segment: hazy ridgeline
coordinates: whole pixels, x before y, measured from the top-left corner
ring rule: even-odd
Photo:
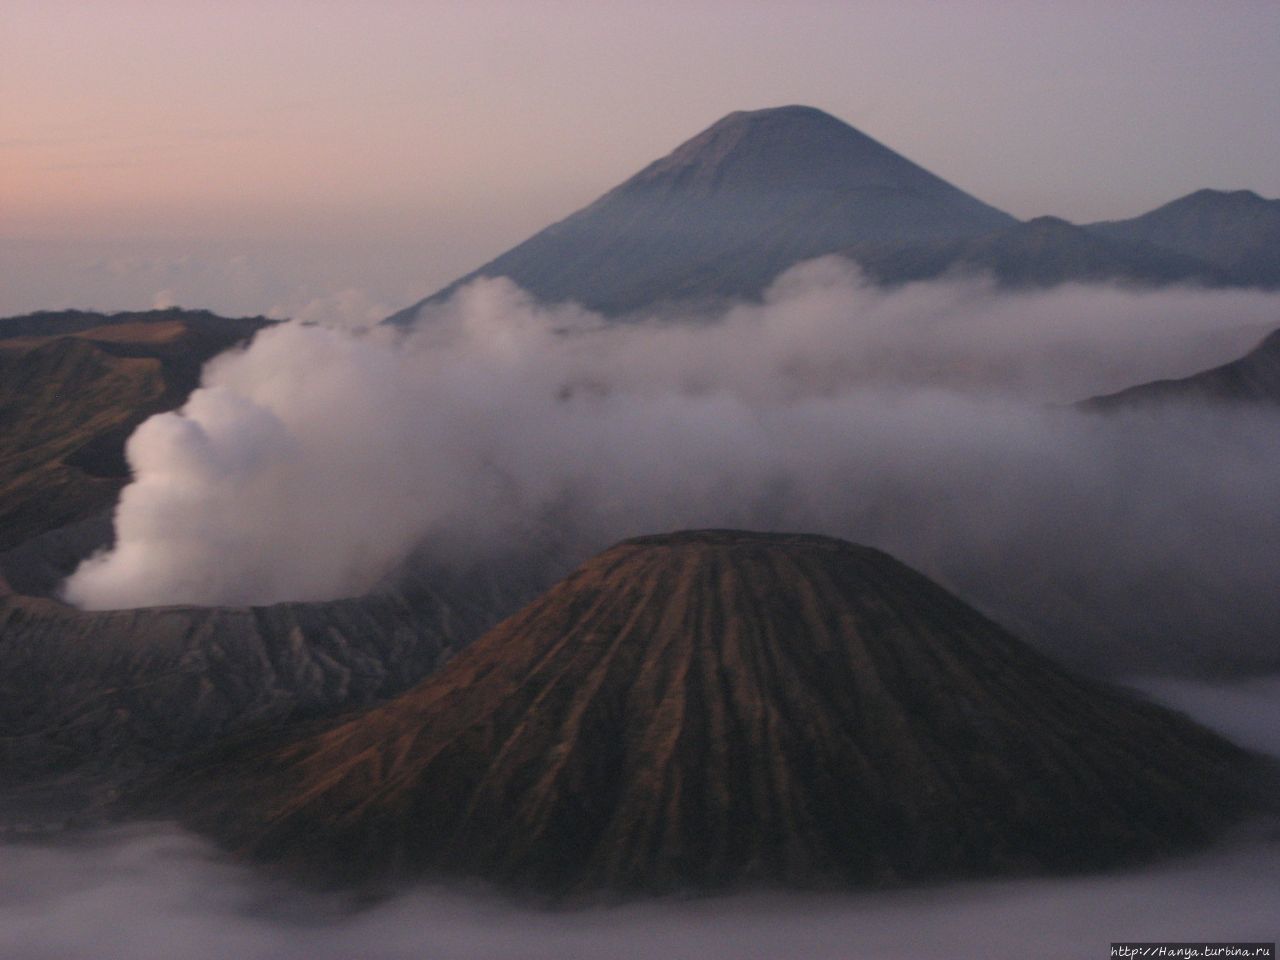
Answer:
[[[878,546],[940,579],[1014,628],[1079,659],[1143,666],[1150,650],[1165,665],[1235,664],[1276,658],[1268,625],[1280,620],[1280,455],[1277,409],[1176,408],[1103,416],[1072,409],[1069,402],[1155,378],[1185,375],[1243,354],[1280,320],[1280,295],[1256,292],[1071,286],[1014,294],[975,280],[918,284],[890,291],[865,285],[849,263],[831,257],[799,266],[778,279],[760,304],[744,303],[711,317],[613,325],[580,308],[540,306],[505,280],[480,280],[426,313],[410,334],[375,327],[359,335],[295,323],[262,333],[248,350],[217,359],[184,409],[146,422],[128,443],[135,478],[117,509],[118,546],[85,564],[67,584],[68,599],[89,609],[185,602],[214,604],[326,598],[363,592],[420,546],[431,558],[465,565],[524,544],[554,541],[575,561],[624,536],[688,527],[726,526],[822,532]]]

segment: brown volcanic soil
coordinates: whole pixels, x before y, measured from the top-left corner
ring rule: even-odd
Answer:
[[[825,537],[704,531],[628,540],[597,556],[524,610],[498,625],[438,673],[389,703],[281,748],[230,749],[219,761],[168,784],[160,795],[183,804],[192,823],[256,858],[355,879],[420,873],[480,877],[550,895],[598,890],[657,891],[758,882],[793,885],[894,882],[913,878],[1089,868],[1150,856],[1206,837],[1246,806],[1243,778],[1254,763],[1247,755],[1177,715],[1067,674],[948,593],[883,553]]]

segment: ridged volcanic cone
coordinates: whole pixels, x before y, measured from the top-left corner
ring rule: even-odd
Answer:
[[[425,682],[393,701],[294,743],[228,760],[184,785],[193,820],[256,858],[331,871],[348,879],[402,873],[478,877],[553,894],[594,890],[657,891],[754,883],[812,886],[1095,867],[1140,859],[1205,837],[1242,811],[1251,757],[1176,714],[1064,671],[921,575],[878,551],[819,536],[699,531],[627,540],[595,557],[526,609],[500,624]]]

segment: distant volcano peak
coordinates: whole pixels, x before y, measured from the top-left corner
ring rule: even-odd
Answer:
[[[792,104],[776,107],[733,111],[725,116],[713,126],[748,125],[757,123],[778,121],[787,122],[804,122],[815,121],[820,123],[842,127],[849,125],[821,109],[806,105]]]
[[[728,114],[583,209],[539,233],[424,302],[443,300],[461,284],[478,277],[506,276],[545,302],[573,301],[610,316],[624,315],[678,301],[711,302],[756,297],[783,271],[801,261],[842,250],[858,243],[978,236],[1013,225],[1015,219],[956,188],[835,117],[813,107],[787,106]],[[412,323],[422,303],[393,317],[393,322]]]
[[[775,144],[808,137],[823,136],[834,138],[870,139],[850,125],[827,113],[814,107],[792,105],[787,106],[729,113],[673,151],[665,160],[693,157],[713,146],[724,148],[752,140],[765,141]]]
[[[935,189],[946,184],[853,127],[814,107],[789,106],[731,113],[642,171],[619,189],[624,190],[675,175],[683,189],[698,184],[700,173],[705,186],[743,191],[825,189],[836,191],[864,188],[875,185],[907,185],[916,181]]]
[[[821,109],[804,105],[788,105],[778,107],[733,111],[711,125],[700,137],[712,134],[733,132],[742,135],[762,135],[777,136],[808,130],[825,130],[831,132],[857,132],[850,125]]]

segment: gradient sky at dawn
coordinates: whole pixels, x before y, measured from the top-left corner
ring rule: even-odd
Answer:
[[[1023,217],[1051,212],[1077,221],[1130,216],[1203,186],[1280,193],[1280,4],[1272,2],[957,0],[950,2],[585,2],[548,0],[444,2],[313,0],[99,0],[6,0],[0,13],[0,314],[68,306],[120,309],[172,302],[238,312],[377,314],[412,301],[583,204],[731,110],[800,102],[824,108],[990,203]]]

